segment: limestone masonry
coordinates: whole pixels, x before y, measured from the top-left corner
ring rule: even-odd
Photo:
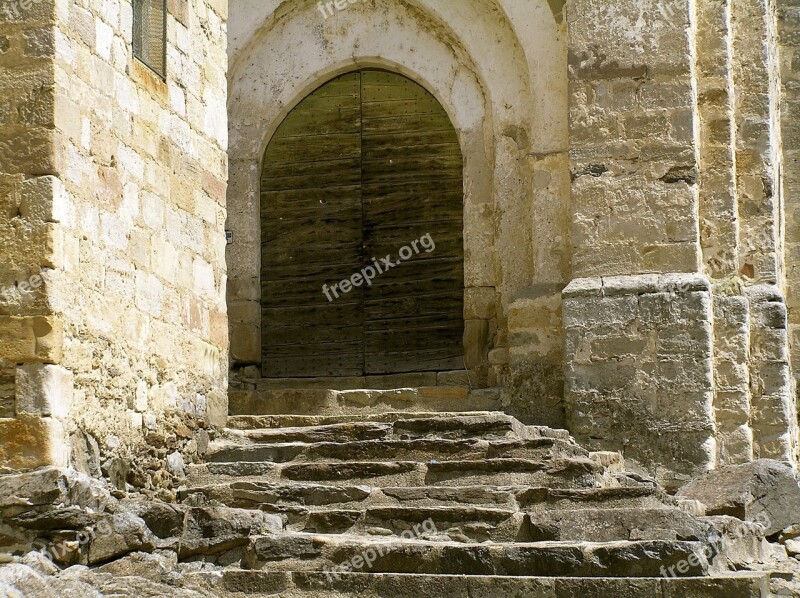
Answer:
[[[129,595],[436,596],[800,596],[800,432],[797,407],[800,372],[800,0],[0,0],[0,564],[0,595]],[[432,242],[365,284],[346,283],[332,300],[326,289],[426,238]],[[135,30],[165,57],[165,73],[150,68],[134,50]],[[401,536],[430,522],[421,536]]]

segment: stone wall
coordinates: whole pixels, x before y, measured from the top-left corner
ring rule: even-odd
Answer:
[[[800,4],[791,0],[780,0],[778,18],[782,102],[781,106],[782,154],[782,190],[784,204],[786,291],[791,347],[791,358],[795,379],[800,371],[800,258],[800,213],[797,209],[800,204]]]
[[[197,445],[197,426],[222,425],[227,412],[227,323],[225,301],[225,198],[227,171],[226,70],[226,2],[215,0],[177,0],[169,2],[166,81],[131,56],[132,6],[127,0],[58,0],[45,11],[48,2],[35,3],[29,17],[47,19],[50,29],[13,27],[15,36],[0,58],[20,71],[12,82],[41,96],[32,108],[27,132],[3,150],[10,157],[16,150],[42,153],[16,157],[28,170],[8,180],[22,201],[2,213],[16,218],[17,243],[34,234],[41,235],[19,254],[28,256],[3,275],[4,281],[42,274],[41,300],[27,302],[40,313],[37,320],[14,321],[16,347],[50,353],[25,360],[55,364],[44,368],[14,356],[8,361],[23,365],[16,375],[17,414],[24,403],[46,415],[48,402],[56,404],[72,446],[60,458],[95,474],[112,466],[106,456],[128,456],[144,450],[146,443],[162,447],[148,456],[161,460],[168,449]],[[55,320],[46,327],[60,333],[59,341],[22,341],[42,336],[48,316]],[[139,484],[158,489],[146,476],[137,478]],[[19,307],[3,306],[9,317],[18,315]],[[35,198],[39,205],[25,208],[25,196]],[[50,153],[36,149],[45,142]],[[45,56],[37,66],[36,51]],[[38,257],[45,250],[55,258]],[[34,84],[39,76],[47,85]]]
[[[716,466],[716,448],[712,375],[712,305],[710,283],[700,275],[642,275],[580,279],[575,280],[564,291],[564,320],[567,368],[566,376],[567,414],[571,433],[597,450],[617,450],[623,452],[627,460],[641,464],[667,488],[677,488],[690,479]]]
[[[577,436],[619,448],[669,485],[703,469],[765,457],[797,462],[797,428],[794,387],[787,357],[789,339],[785,320],[782,203],[780,188],[781,144],[776,13],[772,4],[753,0],[734,0],[718,3],[683,0],[606,2],[574,0],[567,4],[570,48],[573,270],[576,277],[602,277],[601,283],[576,280],[565,290],[564,317],[567,345],[567,422]],[[664,280],[681,280],[681,273],[695,273],[706,281],[703,289],[671,288]],[[668,302],[661,311],[645,312],[643,298],[652,296]],[[649,373],[645,363],[653,363],[657,374],[645,383],[634,382]],[[655,403],[652,390],[674,404],[675,409]],[[606,286],[611,274],[624,275],[623,282],[614,279],[612,295]],[[653,422],[648,437],[639,427],[639,422]],[[635,363],[633,379],[619,372]]]
[[[37,371],[52,370],[62,359],[63,321],[54,311],[48,300],[50,290],[49,273],[63,266],[59,206],[53,190],[58,181],[52,176],[59,168],[54,146],[56,138],[54,101],[55,77],[53,49],[56,35],[54,6],[51,0],[43,0],[24,7],[17,3],[3,3],[0,12],[0,197],[0,373],[0,466],[33,467],[49,462],[66,463],[63,423],[46,410],[37,410],[33,404],[18,404],[16,387],[25,385],[21,379]]]

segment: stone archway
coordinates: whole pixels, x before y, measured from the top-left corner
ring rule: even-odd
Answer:
[[[546,397],[548,403],[558,404],[563,391],[560,320],[556,301],[569,277],[569,198],[566,25],[547,0],[464,0],[454,4],[432,0],[364,0],[324,19],[313,0],[244,0],[230,23],[228,228],[234,235],[227,251],[231,355],[231,388],[245,397],[271,387],[260,380],[262,362],[260,182],[261,160],[276,129],[297,103],[328,80],[355,69],[372,68],[385,69],[409,77],[430,91],[447,113],[455,129],[463,156],[464,312],[466,372],[433,378],[433,384],[469,384],[474,388],[505,386],[512,394],[508,403],[510,412],[530,411],[531,397]],[[362,380],[354,378],[349,388],[361,388]],[[550,374],[543,389],[543,369]]]
[[[463,241],[463,162],[457,134],[441,104],[419,84],[401,75],[379,69],[361,69],[335,77],[304,98],[281,123],[266,149],[261,178],[261,251],[262,371],[265,378],[300,378],[362,376],[447,371],[463,368],[464,294]]]

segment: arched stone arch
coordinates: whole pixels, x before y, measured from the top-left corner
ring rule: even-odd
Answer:
[[[566,113],[566,79],[533,89],[531,72],[541,85],[567,50],[555,24],[541,20],[542,9],[552,18],[545,0],[532,1],[530,12],[513,5],[514,18],[539,19],[533,31],[550,39],[551,52],[530,58],[530,53],[547,42],[519,42],[503,1],[465,0],[456,4],[441,0],[409,0],[398,2],[363,0],[325,19],[312,0],[286,2],[255,0],[242,0],[229,25],[231,31],[229,112],[230,136],[229,228],[235,235],[228,252],[233,364],[258,363],[259,192],[258,174],[264,149],[281,120],[293,106],[324,81],[349,70],[371,67],[396,71],[420,83],[441,102],[458,132],[464,157],[466,302],[467,334],[481,339],[481,350],[471,358],[487,383],[489,348],[505,344],[506,307],[538,279],[554,282],[565,278],[559,269],[566,251],[551,244],[567,244],[568,238],[547,239],[537,248],[533,222],[539,217],[549,220],[568,213],[568,175],[566,154],[540,156],[543,148],[566,147],[566,140],[554,141],[561,133],[557,119],[549,119],[535,108],[547,103],[546,96]],[[558,188],[548,177],[535,177],[543,159],[547,169],[560,171],[552,180],[567,179],[567,185]],[[554,193],[566,192],[554,202]]]

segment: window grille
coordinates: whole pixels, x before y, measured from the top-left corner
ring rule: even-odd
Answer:
[[[133,50],[134,56],[163,78],[166,76],[166,0],[133,0]]]

